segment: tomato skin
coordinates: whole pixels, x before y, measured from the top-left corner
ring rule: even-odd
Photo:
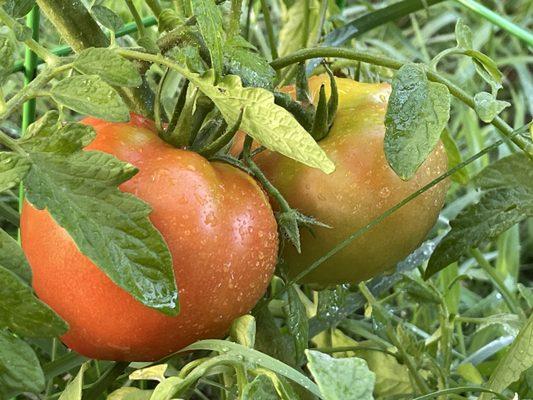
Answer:
[[[312,227],[313,235],[306,229],[301,229],[302,251],[299,255],[292,245],[286,245],[281,256],[288,266],[290,276],[294,277],[354,232],[447,170],[447,157],[441,142],[412,179],[403,182],[388,165],[383,149],[384,131],[384,119],[390,88],[389,84],[373,84],[359,83],[349,79],[336,78],[339,96],[339,106],[332,128],[327,137],[318,143],[337,167],[335,172],[329,175],[273,152],[266,151],[258,155],[255,160],[267,177],[280,191],[292,207],[330,226],[331,228]],[[325,286],[349,282],[356,283],[377,275],[391,268],[418,247],[434,224],[445,199],[448,183],[443,182],[423,194],[396,212],[303,278],[303,282]],[[317,98],[322,83],[329,93],[329,79],[325,76],[311,78],[309,84],[312,97]],[[294,88],[283,89],[294,96]]]
[[[128,124],[119,124],[88,118],[81,122],[95,127],[98,136],[86,149],[105,151],[138,167],[139,173],[119,187],[123,191],[133,193],[153,207],[150,219],[166,240],[173,257],[174,270],[179,289],[181,312],[177,317],[166,316],[143,305],[114,283],[86,257],[81,253],[65,230],[56,224],[47,211],[39,211],[26,202],[21,217],[22,245],[33,270],[33,285],[38,296],[69,323],[70,329],[62,338],[66,345],[83,355],[96,359],[148,361],[157,360],[197,340],[223,336],[233,319],[249,311],[265,291],[273,273],[277,259],[278,242],[276,222],[266,196],[254,180],[245,173],[224,163],[210,163],[196,153],[171,147],[157,137],[151,121],[134,116]]]

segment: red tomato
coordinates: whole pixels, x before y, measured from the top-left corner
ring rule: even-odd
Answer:
[[[164,237],[172,254],[175,274],[179,289],[181,312],[177,317],[166,316],[143,305],[114,283],[86,257],[79,251],[67,232],[56,223],[47,211],[39,211],[26,202],[21,217],[22,245],[33,270],[33,285],[38,296],[69,323],[70,329],[62,338],[66,345],[83,355],[98,359],[127,360],[155,360],[174,352],[197,340],[223,336],[234,319],[250,310],[265,291],[273,273],[277,258],[278,242],[276,222],[267,198],[256,182],[244,172],[224,163],[208,161],[196,153],[171,147],[157,136],[152,122],[134,115],[129,123],[113,123],[91,118],[81,121],[94,127],[98,137],[86,148],[107,152],[138,167],[140,173],[120,186],[121,190],[135,194],[152,206],[151,221]]]

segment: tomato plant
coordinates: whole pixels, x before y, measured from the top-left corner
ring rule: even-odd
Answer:
[[[0,9],[0,400],[83,400],[182,399],[259,400],[522,399],[533,398],[532,316],[533,180],[530,1],[444,0],[175,0],[2,0]]]

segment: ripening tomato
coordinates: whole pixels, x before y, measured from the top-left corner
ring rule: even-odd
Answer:
[[[388,165],[383,148],[385,128],[384,120],[390,88],[389,83],[371,84],[361,83],[348,79],[336,78],[339,95],[339,107],[330,132],[319,144],[336,166],[335,172],[329,175],[276,153],[265,151],[255,157],[256,162],[293,208],[326,224],[332,228],[312,227],[310,232],[306,229],[301,229],[302,251],[299,255],[293,246],[287,245],[282,255],[293,277],[306,268],[351,234],[447,170],[447,157],[441,142],[412,179],[403,182]],[[413,251],[423,240],[435,222],[445,199],[448,183],[442,182],[406,205],[306,276],[302,282],[323,285],[330,285],[365,280],[389,269]],[[311,96],[317,99],[320,87],[324,83],[329,94],[329,79],[325,75],[309,79]],[[295,91],[293,87],[283,88],[294,97]]]
[[[275,268],[278,246],[277,225],[267,197],[255,181],[241,170],[220,162],[211,163],[196,153],[172,147],[158,138],[152,122],[134,115],[129,123],[112,123],[91,118],[81,121],[94,127],[98,137],[86,148],[107,152],[138,167],[139,173],[119,187],[123,191],[133,193],[153,207],[150,219],[166,240],[172,255],[175,274],[179,289],[181,312],[177,317],[169,317],[143,305],[115,284],[78,249],[66,231],[55,222],[47,211],[39,211],[26,202],[21,217],[22,245],[33,270],[33,285],[38,296],[70,324],[70,330],[61,338],[67,346],[88,357],[99,359],[126,360],[156,360],[200,339],[224,336],[233,319],[249,311],[265,291]]]

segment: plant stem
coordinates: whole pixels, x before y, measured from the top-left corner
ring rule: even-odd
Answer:
[[[533,46],[533,34],[508,20],[481,4],[473,0],[454,0],[458,3],[494,24],[521,40],[529,46]]]
[[[38,5],[58,31],[63,39],[70,45],[75,52],[79,52],[84,49],[90,47],[106,47],[110,44],[107,37],[100,28],[97,23],[80,0],[73,0],[66,2],[63,0],[37,0]]]
[[[138,29],[137,28],[134,22],[129,22],[131,23],[126,24],[115,33],[116,38],[124,36],[134,32]],[[69,54],[72,52],[72,48],[69,46],[58,46],[51,51],[54,55],[59,56],[64,56]],[[154,25],[158,22],[153,16],[142,18],[143,23],[145,27],[149,27]],[[16,63],[10,73],[24,71],[24,63],[20,61]],[[44,61],[42,59],[38,59],[37,63],[40,64]]]
[[[288,56],[272,61],[271,66],[277,70],[281,69],[289,65],[298,63],[308,59],[323,57],[335,57],[355,60],[367,63],[381,66],[397,70],[403,66],[403,62],[387,57],[366,52],[359,51],[336,47],[318,47],[320,48],[304,49],[295,52]],[[474,110],[474,98],[456,85],[435,71],[426,70],[426,74],[429,80],[443,84],[447,87],[452,95]],[[524,138],[518,135],[513,135],[513,129],[497,116],[491,123],[494,126],[508,139],[510,139],[522,150],[533,159],[533,144],[529,142]]]
[[[485,258],[479,249],[471,249],[470,253],[478,263],[481,268],[488,274],[496,288],[498,289],[511,312],[518,315],[522,319],[526,319],[524,312],[509,289],[507,288],[505,284],[496,271]]]
[[[27,86],[34,80],[36,76],[38,55],[28,47],[25,49],[24,70],[24,85]],[[35,99],[31,99],[23,104],[22,125],[22,137],[29,126],[35,119],[36,103]],[[32,31],[32,38],[37,44],[39,40],[39,30],[40,14],[38,6],[34,6],[27,16],[26,21],[27,25]],[[22,182],[19,189],[19,212],[21,212],[24,200],[24,190]]]
[[[163,9],[161,5],[158,0],[145,0],[146,3],[151,10],[154,14],[154,16],[158,19]]]
[[[278,203],[282,212],[288,212],[292,210],[289,204],[279,191],[266,177],[261,170],[255,163],[252,159],[250,155],[250,149],[253,139],[247,135],[244,142],[243,151],[243,157],[250,170],[263,187]],[[288,284],[286,287],[292,286]]]
[[[276,60],[278,58],[277,45],[275,38],[272,21],[271,20],[267,0],[260,0],[267,32],[270,47],[271,51],[272,60]]]
[[[135,6],[132,1],[133,0],[125,0],[125,2],[129,10],[133,17],[138,31],[139,37],[144,37],[146,32],[145,33],[145,28],[142,22],[141,16],[139,14]]]

